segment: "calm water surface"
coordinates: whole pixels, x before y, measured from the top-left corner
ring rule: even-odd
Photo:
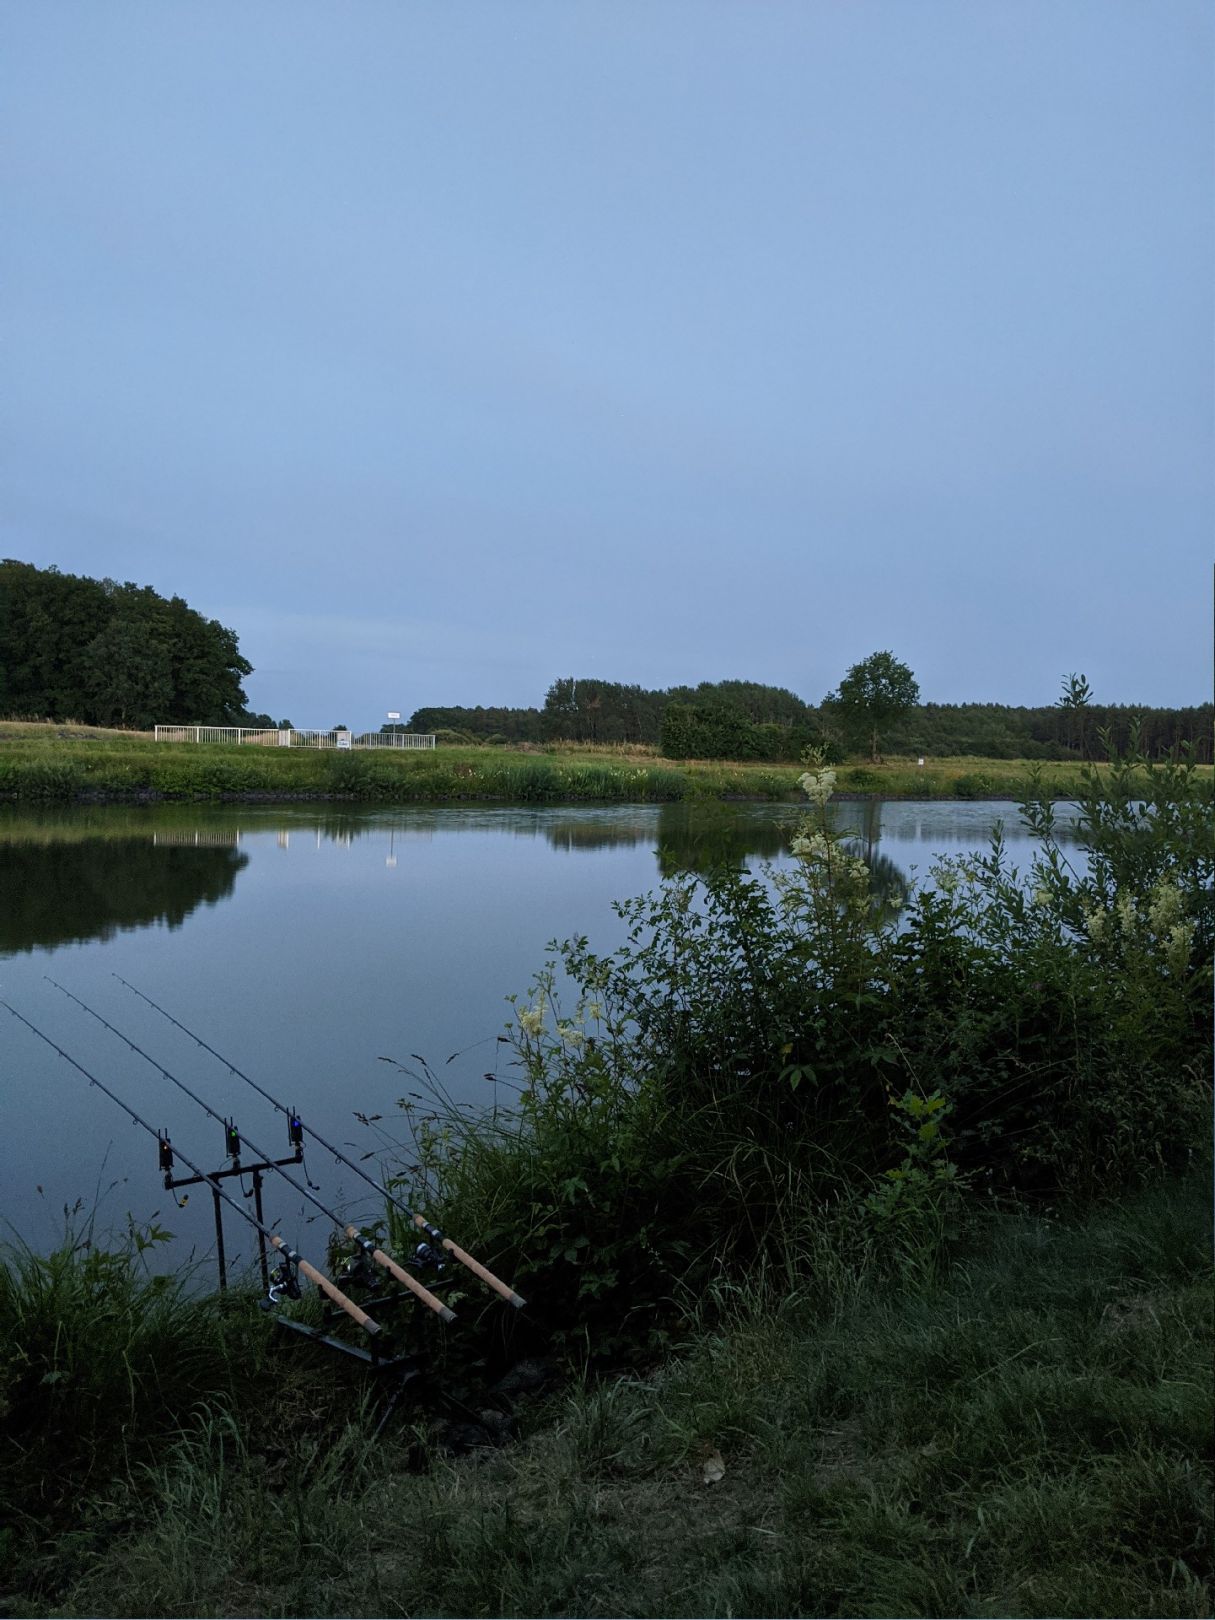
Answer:
[[[136,985],[336,1142],[370,1153],[404,1134],[397,1103],[414,1085],[390,1058],[410,1068],[412,1053],[427,1057],[457,1099],[476,1108],[493,1105],[487,1070],[509,1077],[509,1050],[497,1040],[509,1015],[508,993],[525,993],[550,941],[585,932],[596,949],[611,949],[623,936],[610,902],[655,888],[665,872],[728,860],[785,864],[796,806],[708,804],[696,806],[319,808],[315,806],[103,808],[58,812],[0,811],[0,994],[207,1169],[222,1164],[220,1129],[142,1060],[45,981],[49,973],[265,1147],[285,1152],[283,1117],[116,981],[115,972]],[[0,1008],[0,1220],[37,1247],[62,1233],[64,1205],[99,1203],[103,1226],[154,1215],[175,1233],[172,1259],[211,1247],[210,1200],[199,1194],[181,1211],[159,1184],[154,1142],[19,1023]],[[871,802],[832,805],[836,825],[857,835],[872,860],[923,880],[934,855],[980,848],[1001,820],[1015,858],[1030,853],[1011,803]],[[322,1251],[326,1225],[282,1182],[268,1194],[268,1210],[308,1254]],[[315,1150],[307,1164],[325,1199],[357,1217],[373,1209],[356,1177]],[[229,1246],[247,1256],[246,1233],[232,1230]],[[384,1116],[376,1127],[360,1125],[356,1114]]]

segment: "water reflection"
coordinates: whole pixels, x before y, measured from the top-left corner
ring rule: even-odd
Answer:
[[[331,806],[113,806],[54,811],[0,810],[0,954],[110,937],[115,931],[157,924],[176,928],[198,907],[226,900],[250,857],[241,846],[273,839],[282,852],[382,843],[385,868],[417,868],[410,846],[477,833],[542,843],[563,854],[651,849],[659,877],[786,858],[803,812],[799,806],[695,801],[653,805],[519,807],[494,805],[385,807]],[[909,874],[892,855],[914,860],[919,849],[980,848],[987,842],[994,820],[1003,818],[1010,836],[1024,838],[1013,806],[947,802],[903,802],[833,801],[830,820],[871,867],[875,893],[889,903],[906,899]],[[1062,841],[1070,835],[1065,812],[1057,832]]]
[[[250,859],[230,841],[189,841],[171,837],[154,842],[144,838],[97,838],[35,843],[0,843],[0,954],[7,955],[91,940],[109,940],[116,932],[158,925],[176,928],[202,904],[213,905],[231,895],[237,875]]]
[[[735,804],[712,801],[703,803],[678,803],[662,806],[658,818],[658,868],[663,877],[686,871],[704,873],[719,867],[738,867],[752,856],[771,860],[788,851],[798,817],[792,810],[779,817],[751,815]]]

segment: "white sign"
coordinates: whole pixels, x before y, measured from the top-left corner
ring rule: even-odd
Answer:
[[[402,718],[400,712],[396,711],[387,711],[387,719],[390,721],[398,721]]]

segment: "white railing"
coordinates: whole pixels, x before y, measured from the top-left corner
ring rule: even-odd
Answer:
[[[435,735],[392,732],[369,732],[357,734],[340,730],[263,729],[198,725],[194,726],[157,724],[154,729],[156,741],[195,743],[215,743],[260,746],[354,749],[373,748],[416,749],[434,749]]]

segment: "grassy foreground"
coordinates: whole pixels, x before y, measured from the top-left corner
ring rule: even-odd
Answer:
[[[473,800],[516,802],[622,801],[655,802],[702,796],[780,800],[795,795],[802,767],[722,761],[667,761],[652,749],[561,745],[541,750],[473,747],[402,753],[155,743],[149,735],[43,723],[0,721],[0,798],[24,803],[106,799],[360,799],[407,803]],[[1021,798],[1029,789],[1030,762],[961,757],[929,760],[921,769],[913,759],[849,765],[838,770],[838,794],[892,798]],[[1042,787],[1048,797],[1071,798],[1080,783],[1079,767],[1062,764],[1043,767]]]
[[[456,1458],[434,1447],[416,1410],[377,1444],[352,1392],[282,1368],[289,1357],[240,1320],[217,1335],[213,1304],[181,1296],[155,1309],[160,1372],[137,1328],[150,1283],[91,1306],[103,1350],[128,1330],[127,1371],[103,1397],[139,1419],[93,1454],[81,1488],[56,1504],[11,1494],[21,1483],[7,1471],[0,1612],[15,1615],[535,1615],[1203,1616],[1211,1613],[1209,1176],[1196,1173],[1150,1187],[1122,1207],[1065,1216],[1009,1213],[974,1218],[937,1282],[916,1287],[840,1257],[839,1233],[824,1233],[818,1275],[790,1292],[760,1275],[708,1298],[680,1350],[646,1375],[570,1384],[514,1414],[522,1435],[500,1448]],[[85,1295],[72,1308],[62,1340],[84,1327]],[[28,1276],[9,1310],[31,1299]]]

